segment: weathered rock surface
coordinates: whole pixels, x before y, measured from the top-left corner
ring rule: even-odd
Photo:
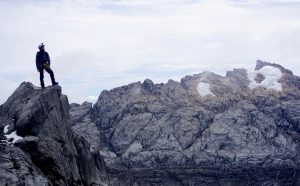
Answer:
[[[90,152],[90,147],[88,142],[82,137],[78,135],[71,130],[71,124],[69,118],[69,105],[67,97],[61,93],[61,88],[58,86],[48,87],[44,90],[37,89],[30,83],[22,83],[20,86],[4,104],[0,107],[0,120],[7,133],[14,131],[23,138],[12,145],[4,144],[2,148],[7,150],[1,150],[1,158],[5,158],[6,163],[1,165],[0,171],[4,173],[1,179],[5,180],[7,185],[37,185],[104,185],[107,177],[103,160],[98,152]],[[6,179],[7,175],[11,178]]]
[[[44,186],[53,185],[48,180],[48,179],[42,172],[39,168],[35,166],[29,156],[20,149],[9,145],[4,141],[0,142],[0,185],[6,186],[7,185],[11,186],[18,185],[35,185]],[[3,136],[1,140],[5,140]]]
[[[85,139],[90,143],[90,149],[92,152],[97,151],[101,148],[102,148],[105,143],[105,139],[101,134],[98,128],[91,118],[92,108],[92,103],[84,102],[84,103],[80,105],[75,103],[70,104],[70,115],[72,127],[72,130],[77,134],[81,136]]]
[[[155,84],[150,80],[134,83],[107,91],[101,93],[98,100],[88,114],[84,111],[77,116],[73,114],[74,120],[83,115],[89,119],[88,125],[75,124],[79,132],[91,142],[103,137],[100,144],[94,143],[94,147],[99,149],[104,158],[112,178],[111,185],[249,185],[300,185],[300,176],[299,172],[300,162],[299,152],[300,126],[300,78],[294,75],[288,70],[279,65],[258,61],[256,70],[268,67],[279,69],[283,76],[278,80],[274,80],[275,75],[258,73],[254,81],[259,84],[269,80],[272,84],[280,82],[281,92],[271,88],[259,86],[253,89],[249,87],[250,82],[249,72],[243,69],[235,69],[227,73],[225,77],[209,72],[184,77],[179,83],[171,80],[165,84]],[[208,84],[211,95],[201,96],[202,89],[198,87],[199,83]],[[86,126],[100,129],[96,132],[85,131]]]

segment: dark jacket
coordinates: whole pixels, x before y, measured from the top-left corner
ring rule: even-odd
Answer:
[[[38,70],[40,70],[44,68],[44,64],[47,62],[48,62],[49,66],[51,61],[50,60],[49,54],[45,51],[39,51],[38,53],[37,51],[36,58],[36,66]]]

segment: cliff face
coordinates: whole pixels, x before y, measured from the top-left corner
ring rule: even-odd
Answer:
[[[150,80],[146,80],[142,83],[138,82],[125,86],[102,92],[96,104],[87,112],[74,123],[78,132],[101,143],[94,143],[94,147],[99,149],[105,160],[108,170],[113,178],[112,185],[118,184],[125,185],[150,185],[154,184],[171,185],[290,185],[300,185],[299,165],[300,116],[300,78],[294,75],[288,70],[279,65],[258,61],[256,71],[250,72],[243,69],[237,69],[227,72],[225,77],[208,72],[186,77],[179,82],[170,80],[167,84],[155,84]],[[72,105],[73,118],[80,108],[84,109],[85,105]],[[84,130],[86,123],[95,130]]]
[[[2,128],[7,137],[13,136],[15,138],[12,134],[16,134],[22,139],[8,143],[12,140],[3,140],[1,146],[1,161],[6,162],[1,167],[0,180],[3,180],[4,185],[21,185],[25,184],[30,185],[102,185],[105,181],[107,176],[105,171],[105,167],[101,157],[98,152],[90,152],[89,143],[82,137],[72,131],[69,119],[69,104],[66,96],[61,93],[61,88],[58,86],[49,87],[44,90],[37,89],[30,83],[22,83],[20,86],[4,104],[0,107],[0,119]],[[1,138],[5,139],[3,133]]]

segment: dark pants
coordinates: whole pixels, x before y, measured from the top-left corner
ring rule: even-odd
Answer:
[[[39,70],[40,74],[40,79],[41,87],[44,88],[45,87],[44,82],[44,70],[46,70],[50,75],[52,83],[52,85],[55,85],[56,83],[54,76],[54,75],[53,71],[49,68],[44,68],[46,69],[41,69]]]

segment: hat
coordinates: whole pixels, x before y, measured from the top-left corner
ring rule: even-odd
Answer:
[[[38,46],[38,49],[42,49],[40,48],[46,46],[42,43]]]

